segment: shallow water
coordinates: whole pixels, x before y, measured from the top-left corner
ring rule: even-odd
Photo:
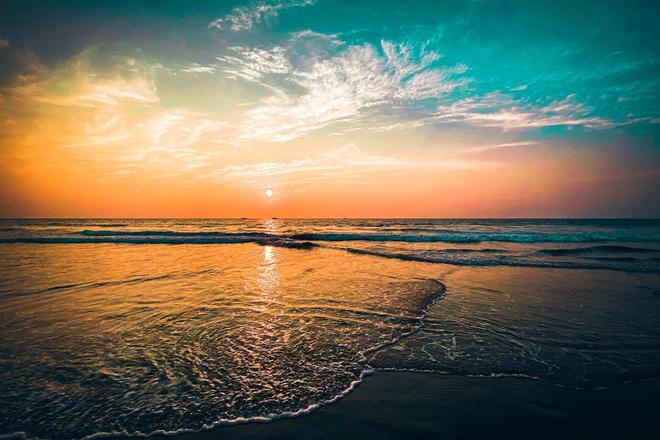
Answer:
[[[424,307],[442,291],[437,280],[444,270],[361,256],[346,258],[341,251],[319,249],[312,252],[251,244],[219,246],[43,245],[16,245],[3,249],[3,261],[14,260],[3,269],[0,333],[0,393],[3,397],[2,422],[3,432],[22,431],[41,437],[77,438],[97,432],[146,432],[197,428],[220,421],[228,422],[253,417],[277,417],[279,413],[300,411],[344,393],[367,368],[362,353],[367,349],[393,340],[417,327]]]
[[[484,267],[455,270],[442,280],[448,287],[446,296],[432,306],[424,321],[424,326],[416,333],[391,346],[370,355],[369,363],[377,369],[422,371],[484,377],[518,376],[542,380],[551,384],[572,389],[598,390],[615,387],[637,380],[660,379],[660,276],[654,275],[593,270],[540,269],[531,268]]]
[[[574,389],[600,389],[660,376],[660,277],[657,266],[659,223],[652,221],[497,221],[273,220],[52,220],[2,221],[0,232],[0,435],[21,432],[29,438],[80,438],[98,433],[176,432],[250,420],[263,420],[305,413],[342,396],[375,368],[486,376],[525,376]],[[620,259],[593,263],[592,257]]]

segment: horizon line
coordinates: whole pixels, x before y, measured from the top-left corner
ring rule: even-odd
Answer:
[[[481,217],[477,216],[473,217],[275,217],[170,217],[96,217],[92,216],[88,217],[4,217],[0,216],[0,221],[15,220],[263,220],[267,219],[290,220],[660,220],[660,217],[558,217]]]

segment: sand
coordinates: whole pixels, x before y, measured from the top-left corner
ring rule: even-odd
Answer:
[[[620,438],[660,438],[657,397],[660,393],[660,380],[637,382],[614,389],[599,391],[577,391],[564,389],[535,380],[520,378],[479,378],[423,373],[391,372],[377,372],[346,397],[309,415],[262,424],[249,424],[220,428],[195,434],[184,434],[176,438],[183,440],[239,439],[338,439],[342,438],[381,439],[442,438],[446,439],[479,438],[553,438],[557,439]]]

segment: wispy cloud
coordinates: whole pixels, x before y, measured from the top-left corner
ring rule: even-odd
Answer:
[[[450,93],[471,82],[465,65],[441,65],[439,52],[425,49],[423,44],[396,44],[382,40],[380,45],[347,45],[333,37],[306,31],[292,34],[284,45],[271,47],[232,46],[211,65],[189,65],[184,72],[218,73],[229,79],[258,84],[270,93],[255,106],[247,102],[239,118],[243,121],[238,127],[232,142],[236,145],[251,145],[255,142],[287,142],[333,124],[344,123],[343,127],[330,134],[337,135],[360,129],[379,132],[418,128],[425,125],[450,123],[506,130],[534,129],[553,126],[575,127],[579,126],[591,129],[604,129],[632,121],[618,123],[593,114],[592,109],[578,101],[574,94],[551,102],[531,102],[515,93],[526,90],[526,84],[512,89],[512,93],[494,92],[457,99]],[[324,49],[315,52],[311,47]]]
[[[540,143],[537,141],[522,141],[518,142],[513,142],[494,144],[485,145],[472,147],[464,149],[460,152],[469,154],[474,153],[481,153],[481,152],[497,150],[505,148],[537,145]]]
[[[11,46],[10,42],[8,39],[0,37],[0,49],[5,48],[7,48]]]
[[[256,2],[248,6],[240,6],[233,9],[231,13],[215,20],[210,23],[208,27],[237,32],[251,30],[260,22],[266,18],[276,16],[281,10],[294,7],[305,7],[313,4],[316,0],[287,0],[289,1],[269,2]]]
[[[278,91],[271,81],[283,80],[292,84],[296,83],[295,78],[290,78],[295,70],[304,70],[314,63],[323,59],[331,57],[330,53],[335,52],[345,44],[334,35],[329,35],[307,30],[290,33],[287,39],[278,46],[233,46],[227,47],[224,53],[215,57],[215,61],[207,64],[191,63],[177,71],[187,73],[218,73],[228,79],[254,82],[272,90]]]
[[[316,181],[348,181],[366,176],[402,176],[424,171],[491,168],[499,164],[465,157],[453,161],[440,151],[432,160],[370,154],[351,144],[319,154],[315,148],[289,161],[267,160],[252,162],[258,154],[245,151],[267,151],[270,143],[285,143],[329,126],[349,139],[355,130],[368,130],[377,136],[381,133],[449,122],[510,130],[560,125],[596,128],[611,126],[611,122],[591,115],[591,109],[578,102],[574,95],[544,104],[530,103],[499,92],[452,101],[455,90],[471,92],[463,86],[469,83],[466,66],[442,64],[441,55],[420,45],[390,43],[351,45],[310,32],[301,32],[279,46],[265,47],[232,46],[212,64],[189,63],[177,69],[169,69],[129,57],[116,57],[112,65],[95,66],[93,53],[85,52],[65,66],[41,72],[33,80],[15,85],[12,92],[33,103],[45,104],[49,114],[74,115],[65,145],[76,149],[76,154],[104,164],[108,175],[118,178],[138,175],[148,180],[186,175],[187,184],[237,183],[245,187],[284,186],[302,190]],[[174,80],[180,72],[196,75],[216,75],[227,81],[243,81],[264,86],[267,96],[256,101],[238,103],[226,112],[200,111],[164,104],[158,89],[158,74]],[[467,154],[536,144],[532,140],[481,145],[463,150]],[[236,146],[249,147],[253,150],[232,148]],[[312,38],[314,49],[307,48]]]
[[[236,142],[286,142],[338,122],[353,124],[345,130],[353,129],[357,120],[367,116],[391,114],[391,121],[380,119],[369,126],[369,130],[379,132],[416,128],[427,124],[456,123],[507,130],[540,128],[554,126],[574,127],[581,126],[590,129],[604,129],[617,125],[612,121],[592,114],[592,109],[581,103],[572,95],[541,105],[500,91],[456,100],[446,100],[434,113],[418,107],[414,112],[405,110],[418,102],[437,101],[470,81],[465,65],[439,66],[439,53],[406,44],[394,44],[383,40],[379,48],[369,44],[346,46],[343,52],[330,56],[294,63],[288,47],[258,48],[233,47],[233,54],[218,57],[217,67],[229,78],[254,82],[272,90],[274,94],[262,100],[260,104],[245,113],[245,128],[237,135]],[[282,88],[274,78],[278,76],[292,87]],[[517,87],[512,91],[524,91],[527,85]]]
[[[500,165],[496,162],[455,160],[418,160],[406,159],[390,156],[376,155],[367,153],[353,144],[348,144],[324,153],[305,158],[282,162],[262,162],[247,164],[228,165],[212,172],[200,176],[200,180],[224,180],[232,182],[240,182],[244,185],[258,188],[272,186],[304,185],[319,181],[325,181],[344,180],[348,178],[358,178],[368,173],[388,171],[390,173],[408,173],[423,169],[430,170],[468,170],[492,168]]]
[[[282,47],[276,47],[268,49],[236,47],[231,47],[232,55],[217,57],[220,68],[228,78],[233,79],[239,78],[250,81],[258,82],[264,75],[271,74],[286,74],[292,72],[292,65],[288,58],[286,49]]]
[[[35,125],[47,123],[51,119],[60,120],[58,126],[51,129],[62,134],[51,141],[51,147],[60,143],[67,148],[67,154],[105,164],[106,174],[117,177],[135,175],[138,171],[146,178],[159,178],[180,175],[211,165],[224,153],[223,144],[236,133],[219,114],[191,110],[184,108],[163,106],[156,85],[155,72],[160,68],[129,58],[116,58],[114,65],[100,69],[92,64],[90,52],[85,52],[69,64],[42,72],[30,82],[17,84],[9,90],[14,104],[27,103],[36,111],[31,117],[36,119]]]
[[[92,107],[107,106],[115,106],[125,102],[145,104],[153,104],[158,103],[159,99],[153,88],[151,83],[146,79],[142,78],[137,78],[128,81],[111,79],[107,80],[91,81],[85,81],[78,85],[78,89],[75,94],[60,96],[55,95],[38,97],[35,99],[41,102],[55,105],[70,106]]]
[[[228,124],[210,114],[195,112],[180,108],[158,109],[131,116],[121,112],[113,112],[112,107],[101,111],[97,110],[93,120],[85,124],[85,134],[76,146],[101,148],[95,155],[95,160],[105,162],[111,175],[117,177],[133,175],[139,171],[145,178],[163,178],[184,175],[194,170],[212,166],[225,153],[219,144],[226,136]],[[111,151],[100,147],[112,147]]]
[[[212,65],[207,66],[196,63],[192,63],[179,71],[186,73],[197,73],[201,74],[208,73],[216,73],[216,66]]]
[[[339,55],[314,62],[309,69],[295,72],[291,77],[305,92],[297,95],[282,93],[267,98],[260,105],[246,113],[246,125],[252,128],[241,135],[241,140],[252,141],[285,142],[336,122],[354,120],[367,111],[390,106],[404,106],[412,102],[438,98],[464,83],[454,77],[464,72],[463,67],[443,69],[433,65],[441,56],[434,51],[413,55],[413,50],[409,45],[381,42],[381,54],[373,45],[351,46]]]
[[[568,127],[579,126],[595,129],[613,127],[613,122],[603,118],[591,115],[591,109],[577,101],[575,95],[570,95],[561,100],[554,101],[546,105],[540,106],[522,101],[516,101],[510,95],[494,92],[481,97],[468,98],[441,105],[437,110],[434,119],[439,122],[454,123],[465,123],[476,126],[500,128],[504,130],[548,127],[553,126],[564,126]]]
[[[10,90],[14,94],[39,103],[68,107],[98,108],[128,104],[154,105],[160,102],[155,83],[154,67],[138,62],[133,58],[128,57],[119,60],[113,72],[100,74],[91,67],[89,60],[90,56],[89,52],[83,52],[78,58],[63,67],[50,71],[42,71],[39,76],[31,76],[30,81],[20,82]]]

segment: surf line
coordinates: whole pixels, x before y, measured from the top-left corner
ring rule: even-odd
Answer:
[[[173,430],[157,430],[145,433],[140,431],[120,431],[98,432],[83,437],[78,440],[92,440],[110,438],[146,438],[154,436],[172,436],[182,434],[209,431],[224,426],[233,426],[254,423],[269,423],[282,419],[293,418],[304,415],[310,414],[323,407],[336,402],[353,391],[366,377],[374,374],[376,370],[368,364],[368,355],[386,347],[393,345],[406,338],[418,332],[425,324],[425,318],[433,305],[439,300],[444,297],[447,290],[445,284],[440,281],[457,268],[446,273],[439,279],[429,280],[437,284],[437,288],[428,295],[419,316],[415,318],[418,323],[410,330],[405,332],[389,341],[370,347],[358,352],[359,362],[365,366],[355,380],[351,381],[347,388],[331,397],[298,410],[260,416],[242,417],[231,419],[220,419],[209,424],[205,424],[198,428],[184,428]],[[21,431],[7,434],[0,434],[0,440],[18,439],[23,440],[44,440],[37,437],[31,437],[25,432]]]

